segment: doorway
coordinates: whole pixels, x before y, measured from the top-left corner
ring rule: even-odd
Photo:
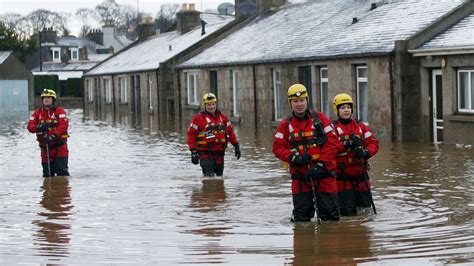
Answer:
[[[433,143],[439,143],[443,142],[443,99],[442,76],[442,70],[437,69],[432,71],[432,79],[431,86],[432,84],[431,93],[431,109],[432,117],[431,121],[432,129]]]

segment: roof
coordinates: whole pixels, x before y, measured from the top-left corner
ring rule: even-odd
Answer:
[[[393,51],[396,40],[406,40],[441,17],[462,4],[464,0],[410,0],[386,1],[371,11],[369,1],[340,0],[322,0],[317,2],[298,3],[284,6],[271,13],[257,17],[253,21],[179,66],[184,68],[266,62],[279,61],[289,61],[302,59],[341,57],[353,55],[387,53]],[[357,18],[357,22],[352,24],[353,18]]]
[[[0,64],[4,64],[3,63],[10,55],[11,53],[12,55],[12,51],[0,51]]]
[[[418,53],[440,51],[450,51],[455,54],[454,50],[458,50],[457,53],[463,53],[459,50],[465,49],[469,49],[474,50],[474,13],[471,13],[470,15],[464,18],[454,25],[438,35],[426,43],[416,49],[409,51],[411,52]]]
[[[108,49],[108,48],[86,38],[78,38],[74,36],[65,36],[58,38],[56,43],[42,43],[42,46],[50,46],[77,47],[87,47],[89,53],[97,53],[98,48],[99,49]]]
[[[93,69],[86,73],[86,75],[97,75],[143,71],[155,70],[159,68],[159,64],[168,60],[191,46],[232,21],[233,18],[226,17],[215,23],[206,25],[205,29],[206,34],[201,36],[201,25],[184,34],[182,34],[176,31],[164,33],[150,38],[142,42],[121,51]]]
[[[32,73],[36,76],[43,75],[58,75],[58,79],[61,80],[66,80],[70,78],[81,78],[83,74],[83,72],[81,71],[52,71],[48,72],[34,72]]]
[[[65,63],[43,63],[42,67],[42,71],[86,71],[98,64],[98,62],[94,62],[86,61],[84,62],[71,62],[67,64]],[[33,72],[37,72],[39,71],[39,67],[37,67],[32,70]]]

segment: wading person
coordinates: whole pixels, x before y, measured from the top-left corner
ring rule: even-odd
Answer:
[[[27,128],[29,132],[36,133],[37,140],[41,149],[41,160],[43,171],[43,177],[57,176],[69,176],[68,167],[68,147],[67,143],[69,122],[66,113],[63,108],[54,106],[57,99],[55,91],[50,89],[44,89],[41,95],[42,107],[34,111],[29,120]]]
[[[289,87],[287,94],[293,115],[283,118],[275,133],[273,143],[273,153],[279,159],[288,163],[292,181],[293,211],[292,222],[308,222],[316,213],[321,220],[339,220],[339,208],[337,194],[337,188],[335,171],[336,165],[335,157],[340,145],[332,125],[332,121],[322,113],[308,109],[308,94],[305,86],[297,83]]]
[[[202,103],[205,109],[193,117],[188,129],[187,138],[188,146],[191,152],[191,160],[193,164],[200,164],[204,176],[222,176],[224,169],[224,157],[226,148],[229,142],[235,147],[235,156],[238,160],[241,155],[239,144],[232,125],[227,116],[217,109],[217,97],[212,93],[207,93],[203,95]]]
[[[357,207],[373,207],[375,213],[375,205],[374,207],[370,187],[370,180],[367,173],[368,167],[368,159],[377,153],[379,145],[377,140],[369,127],[361,122],[351,118],[353,111],[353,101],[350,95],[342,93],[335,96],[333,100],[333,109],[338,118],[334,123],[337,135],[342,144],[342,146],[336,158],[338,164],[337,173],[337,180],[339,193],[340,214],[346,216],[357,214]]]

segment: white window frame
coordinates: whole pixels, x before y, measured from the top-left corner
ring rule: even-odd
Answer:
[[[128,101],[128,78],[126,77],[120,77],[119,80],[120,99],[120,102],[123,103],[127,103]]]
[[[188,72],[186,73],[187,79],[186,77],[187,83],[187,104],[190,105],[199,105],[199,103],[197,95],[199,90],[198,87],[198,80],[199,76],[197,72]]]
[[[56,62],[60,62],[61,60],[61,48],[59,47],[53,47],[51,48],[52,54],[52,61]],[[56,53],[57,51],[57,55],[56,57]]]
[[[458,97],[457,102],[457,110],[462,113],[474,114],[474,70],[458,70],[457,79],[457,93]],[[467,82],[464,84],[461,79],[461,74],[465,74],[467,78]],[[461,107],[461,102],[462,98],[466,99],[465,107]]]
[[[105,102],[107,103],[111,103],[112,101],[112,85],[111,78],[104,78],[103,80],[105,95]]]
[[[320,67],[320,87],[321,111],[327,115],[328,117],[329,115],[331,110],[330,105],[331,107],[331,104],[329,100],[329,84],[328,71],[328,67]],[[323,72],[327,73],[326,74],[325,77],[323,77]]]
[[[152,99],[153,91],[153,79],[151,74],[149,74],[148,77],[148,94],[149,98],[148,107],[149,110],[153,110],[153,97]]]
[[[281,79],[281,68],[273,68],[272,71],[273,90],[274,96],[274,120],[277,121],[281,121],[281,120],[283,116],[282,114],[281,97],[282,84]]]
[[[235,117],[239,117],[239,107],[238,105],[239,101],[238,101],[240,93],[240,86],[239,71],[235,70],[231,70],[231,74],[232,94],[232,115]]]
[[[357,95],[357,119],[358,119],[368,124],[368,100],[369,102],[368,95],[368,70],[367,66],[357,66],[356,69],[356,73]],[[365,68],[366,76],[364,77],[359,75],[360,70],[364,70]],[[363,91],[364,88],[360,85],[365,84],[365,90],[367,91]]]
[[[93,84],[93,79],[88,79],[87,82],[87,96],[88,102],[93,102],[94,98],[94,96],[93,89],[94,91]]]
[[[79,49],[77,48],[69,48],[69,52],[70,60],[73,61],[78,61],[79,59]],[[73,55],[75,54],[76,56]]]

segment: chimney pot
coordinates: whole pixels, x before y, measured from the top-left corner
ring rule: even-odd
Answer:
[[[371,3],[370,11],[371,10],[372,10],[377,8],[377,4],[375,3]]]
[[[358,18],[357,17],[353,17],[352,22],[352,24],[354,24],[358,22]]]

